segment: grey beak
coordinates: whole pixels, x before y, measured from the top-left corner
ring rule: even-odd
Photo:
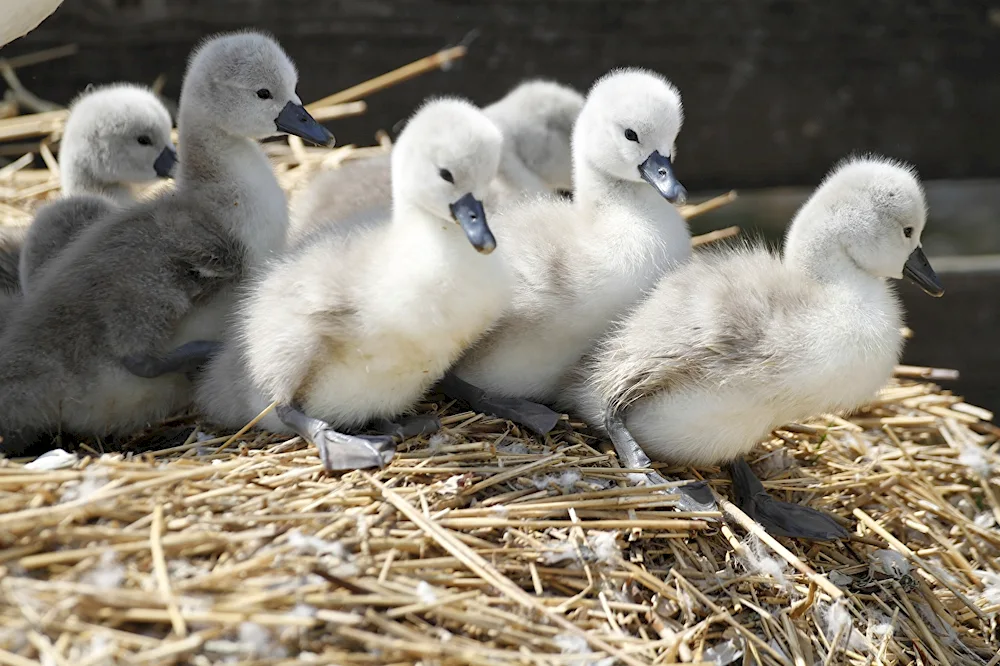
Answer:
[[[333,140],[333,135],[310,115],[303,106],[289,101],[279,114],[275,121],[276,128],[282,132],[300,137],[318,146],[328,146]]]
[[[944,293],[944,288],[939,278],[931,266],[921,247],[917,246],[912,252],[905,263],[903,269],[903,275],[918,286],[928,294],[934,297],[941,297]]]
[[[657,151],[653,151],[643,163],[638,166],[642,178],[651,185],[669,202],[683,204],[686,200],[687,191],[677,179],[673,170],[671,159],[662,155]]]
[[[154,170],[157,176],[161,178],[167,178],[172,176],[178,160],[176,151],[172,145],[166,145],[153,163]]]
[[[469,241],[477,251],[483,254],[490,254],[496,248],[496,241],[487,223],[485,212],[481,201],[475,198],[472,193],[468,193],[450,205],[450,209],[453,219],[461,225]]]

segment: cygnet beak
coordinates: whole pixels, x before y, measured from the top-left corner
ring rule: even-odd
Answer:
[[[483,254],[490,254],[496,248],[496,241],[487,223],[486,217],[482,202],[474,197],[472,193],[467,193],[449,206],[453,219],[460,224],[469,241],[477,251]]]
[[[653,151],[643,163],[638,166],[642,178],[651,185],[670,203],[685,204],[687,192],[677,179],[673,171],[671,159],[662,155],[657,151]]]
[[[918,286],[928,294],[934,297],[943,296],[944,288],[939,278],[931,266],[921,247],[917,246],[909,256],[903,267],[903,275]]]
[[[310,115],[303,106],[289,101],[275,119],[275,123],[278,130],[285,133],[297,136],[319,146],[327,146],[334,140],[333,135]]]
[[[173,146],[168,144],[163,149],[154,162],[153,167],[157,176],[161,178],[168,178],[172,176],[178,160],[176,151]]]

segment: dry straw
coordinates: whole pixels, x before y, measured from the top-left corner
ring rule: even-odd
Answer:
[[[567,664],[742,663],[777,664],[997,664],[1000,599],[997,431],[990,414],[927,382],[954,378],[951,371],[906,367],[870,406],[852,415],[824,415],[779,429],[752,456],[771,493],[829,511],[851,527],[853,539],[845,543],[808,543],[772,539],[732,504],[720,501],[721,513],[687,514],[676,511],[671,487],[635,488],[606,443],[570,418],[543,439],[441,400],[419,406],[440,415],[445,430],[427,439],[408,440],[387,469],[327,476],[315,451],[298,440],[255,433],[204,435],[192,419],[175,420],[159,433],[186,428],[183,443],[143,453],[138,440],[121,452],[68,457],[49,469],[26,469],[22,461],[0,461],[0,665],[207,664]],[[47,169],[31,169],[30,157],[0,168],[0,214],[8,224],[28,221],[34,205],[58,191],[55,157],[47,156]],[[280,179],[292,191],[314,171],[387,149],[343,147],[332,151],[268,143]],[[32,154],[55,143],[62,120],[57,111],[0,120],[0,137],[35,140]],[[317,106],[316,114],[364,111],[357,98],[393,82],[381,77],[333,99],[355,107]],[[679,479],[706,477],[721,499],[729,496],[727,476],[712,468],[664,470]],[[727,198],[684,210],[689,216],[725,202]],[[729,228],[699,242],[735,234]]]

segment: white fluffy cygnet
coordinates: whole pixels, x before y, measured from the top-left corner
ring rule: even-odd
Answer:
[[[157,96],[146,87],[127,83],[119,83],[89,89],[77,97],[71,105],[60,146],[59,158],[62,192],[66,197],[78,194],[102,194],[124,204],[134,201],[133,184],[143,184],[171,174],[176,158],[170,135],[172,124],[169,112]]]
[[[500,129],[504,137],[504,148],[497,177],[491,185],[494,203],[501,204],[523,196],[572,189],[572,167],[571,144],[574,125],[583,107],[584,97],[574,89],[548,80],[528,80],[515,87],[501,99],[485,108],[484,112]]]
[[[664,276],[651,294],[601,345],[576,388],[577,400],[588,422],[608,429],[625,466],[644,467],[650,459],[680,464],[707,465],[736,461],[749,473],[741,458],[775,427],[818,414],[854,408],[871,399],[889,378],[902,350],[900,305],[887,278],[909,277],[934,296],[943,291],[920,246],[927,206],[921,186],[912,168],[878,156],[848,160],[835,168],[796,215],[788,230],[783,259],[762,247],[744,245],[702,253],[687,264]],[[780,534],[796,535],[796,516],[784,523],[758,506],[756,517]],[[733,475],[737,493],[763,493],[763,487],[750,489]]]
[[[500,206],[520,197],[558,190],[569,190],[572,186],[570,143],[573,126],[583,104],[583,96],[571,88],[547,80],[529,80],[517,86],[504,97],[482,110],[502,132],[504,139],[499,170],[484,201],[486,208],[491,214]],[[345,162],[337,168],[320,172],[306,188],[291,199],[292,235],[296,236],[327,223],[361,224],[376,219],[387,219],[391,200],[390,157],[386,154]]]
[[[615,319],[631,308],[665,270],[687,260],[692,252],[688,226],[673,203],[683,201],[686,193],[674,175],[671,158],[682,121],[681,99],[677,89],[661,76],[645,70],[625,69],[609,73],[594,84],[576,124],[572,144],[575,186],[573,202],[553,196],[541,197],[502,211],[494,223],[500,248],[515,274],[513,299],[496,328],[465,355],[452,374],[495,398],[518,398],[558,405],[565,376]],[[465,399],[475,408],[487,408],[451,389],[448,394]],[[512,414],[502,414],[537,430],[545,430]]]
[[[62,198],[41,207],[29,228],[20,253],[18,272],[21,290],[27,293],[33,275],[75,238],[83,229],[120,206],[134,202],[132,186],[171,176],[176,163],[176,153],[171,141],[171,117],[161,101],[147,88],[131,84],[115,84],[86,91],[72,103],[63,135],[59,155]]]
[[[35,28],[48,17],[62,4],[62,0],[10,0],[4,4],[4,18],[0,26],[0,47],[23,36]]]
[[[341,434],[338,429],[356,429],[380,418],[394,418],[412,407],[468,346],[492,325],[510,298],[507,268],[493,250],[495,246],[481,203],[500,161],[501,133],[480,110],[462,100],[441,99],[425,104],[408,123],[393,151],[393,207],[391,220],[360,233],[315,233],[276,262],[257,280],[233,322],[237,328],[221,354],[210,363],[197,391],[197,405],[213,423],[240,428],[274,400],[279,406],[260,425],[274,432],[297,433],[317,446],[328,469],[382,466],[395,450],[387,437],[368,438]]]

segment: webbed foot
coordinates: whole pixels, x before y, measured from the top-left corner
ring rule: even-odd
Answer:
[[[651,461],[627,428],[620,414],[609,412],[605,419],[605,426],[622,466],[631,469],[651,468]],[[685,512],[694,512],[717,511],[718,507],[710,488],[706,482],[698,481],[679,486],[674,489],[679,495],[678,508]],[[651,486],[672,483],[653,469],[649,471],[643,474],[632,474],[632,478],[636,483]]]
[[[666,493],[674,493],[678,494],[677,510],[684,512],[715,512],[719,509],[708,483],[704,481],[697,481],[674,487],[674,488],[660,491]],[[656,471],[652,471],[642,474],[635,473],[628,476],[635,485],[648,486],[656,486],[677,483],[664,477]]]
[[[758,522],[772,536],[828,541],[849,538],[849,532],[828,514],[802,505],[779,501],[769,495],[744,458],[739,458],[728,466],[733,485],[733,502],[751,518]]]
[[[373,428],[382,434],[390,437],[399,442],[418,436],[434,434],[441,429],[440,420],[433,414],[404,415],[393,420],[387,419],[378,419],[372,424]]]
[[[395,444],[391,436],[378,436],[350,435],[337,431],[324,421],[312,418],[293,406],[287,405],[278,405],[276,409],[277,416],[305,440],[316,447],[326,471],[336,471],[385,467],[395,455]]]
[[[168,373],[191,373],[199,370],[221,349],[222,343],[218,341],[200,340],[195,340],[182,345],[162,356],[151,354],[136,354],[127,356],[121,359],[122,365],[132,374],[140,377],[152,379]]]
[[[543,435],[551,431],[559,420],[560,414],[541,404],[526,399],[495,396],[459,378],[452,373],[448,373],[438,384],[438,389],[450,398],[464,402],[472,409],[478,412],[509,420],[538,434]]]
[[[681,511],[688,512],[703,512],[718,511],[719,508],[714,496],[707,482],[703,481],[699,481],[679,486],[675,490],[679,495],[678,506]]]

